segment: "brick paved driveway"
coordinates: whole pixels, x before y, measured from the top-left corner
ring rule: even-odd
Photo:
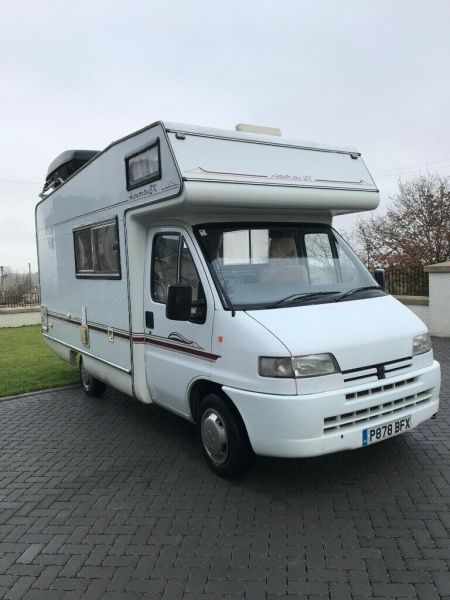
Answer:
[[[440,417],[403,436],[365,449],[327,457],[299,460],[257,459],[252,472],[244,480],[231,483],[215,478],[205,466],[190,424],[156,407],[134,403],[118,393],[108,393],[103,400],[90,399],[77,389],[38,394],[0,403],[0,597],[7,599],[197,599],[293,600],[297,598],[357,599],[370,598],[450,598],[450,515],[449,511],[450,489],[450,340],[434,340],[435,352],[443,364],[444,376]]]

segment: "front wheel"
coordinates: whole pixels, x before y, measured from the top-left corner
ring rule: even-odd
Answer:
[[[212,393],[206,396],[202,401],[198,415],[197,425],[204,455],[211,469],[218,475],[227,479],[231,479],[242,473],[248,466],[251,455],[251,450],[247,435],[243,424],[219,395]]]
[[[107,388],[106,384],[95,378],[85,369],[83,359],[80,359],[79,365],[81,382],[85,393],[90,396],[95,397],[101,397]]]

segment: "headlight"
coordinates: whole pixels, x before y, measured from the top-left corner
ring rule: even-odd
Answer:
[[[259,375],[266,377],[274,377],[291,378],[295,377],[291,358],[259,357]]]
[[[259,362],[259,375],[266,377],[271,377],[298,378],[325,375],[340,372],[339,366],[333,355],[327,353],[325,354],[315,354],[288,358],[260,357]]]
[[[326,354],[315,354],[297,357],[293,357],[292,361],[296,378],[297,377],[307,377],[325,375],[340,372],[340,370],[336,360],[333,355],[328,353]]]
[[[428,331],[427,333],[415,336],[413,339],[412,350],[412,355],[414,356],[422,354],[429,351],[432,348],[430,335]]]

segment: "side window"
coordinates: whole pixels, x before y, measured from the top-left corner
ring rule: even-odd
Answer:
[[[180,238],[179,234],[162,234],[155,236],[153,244],[152,273],[152,298],[157,302],[166,303],[168,286],[178,282],[178,257]]]
[[[76,265],[76,273],[78,274],[90,272],[93,272],[93,257],[91,237],[91,228],[86,228],[74,232],[75,261]]]
[[[191,320],[198,323],[204,322],[206,315],[206,304],[204,290],[191,253],[184,239],[177,234],[160,234],[154,237],[153,247],[152,270],[151,278],[152,282],[152,298],[157,302],[166,303],[168,287],[173,284],[186,284],[192,286],[192,299],[193,303],[191,315]]]
[[[109,278],[121,278],[120,267],[119,236],[117,218],[113,221],[100,223],[78,229],[73,231],[75,259],[75,268],[77,277]]]
[[[127,190],[131,190],[135,188],[156,180],[161,179],[160,143],[158,138],[148,146],[126,157],[125,156],[126,178],[126,184]]]
[[[92,244],[94,260],[95,270],[100,273],[116,273],[119,271],[118,236],[117,227],[114,223],[100,227],[96,227],[92,229]]]

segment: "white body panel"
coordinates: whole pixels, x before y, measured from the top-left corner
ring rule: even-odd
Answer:
[[[91,375],[144,402],[156,402],[185,417],[191,419],[190,392],[199,381],[220,385],[242,416],[255,452],[280,456],[306,456],[361,446],[361,423],[349,425],[344,435],[340,430],[324,432],[325,421],[350,412],[350,406],[362,411],[410,396],[422,400],[406,407],[415,426],[438,411],[439,369],[430,352],[411,359],[412,337],[427,331],[422,322],[390,296],[336,303],[233,312],[226,309],[192,229],[196,224],[228,222],[331,223],[333,215],[376,208],[379,193],[364,163],[355,149],[333,147],[252,134],[157,123],[109,146],[37,205],[36,223],[42,304],[49,317],[44,318],[44,337],[52,348],[68,361],[81,355]],[[184,235],[205,292],[207,311],[205,323],[169,321],[165,315],[165,305],[154,302],[149,291],[153,236],[170,230]],[[116,219],[120,252],[120,276],[109,279],[80,278],[75,275],[74,229]],[[302,379],[261,377],[258,373],[259,356],[285,357],[327,352],[334,354],[343,372],[332,375]],[[161,179],[127,191],[124,158],[159,139]],[[396,385],[382,390],[373,366],[383,363],[392,366],[385,379]],[[153,313],[154,327],[146,326],[145,311]],[[89,337],[82,342],[83,325],[87,327]],[[359,372],[357,382],[345,372]],[[377,423],[391,418],[380,413]]]
[[[313,188],[348,188],[375,190],[376,186],[362,160],[342,151],[322,151],[290,145],[279,145],[274,147],[273,138],[270,143],[255,143],[254,140],[212,139],[208,137],[186,134],[186,139],[178,139],[175,133],[170,133],[169,138],[174,150],[183,177],[188,180],[201,181],[207,179],[217,181],[258,183],[262,185],[276,185],[301,186]]]
[[[405,311],[403,305],[392,296],[379,297],[355,300],[345,302],[305,306],[287,307],[282,309],[249,311],[251,316],[284,342],[293,356],[326,352],[330,352],[330,343],[332,339],[333,352],[342,370],[353,369],[366,365],[379,364],[410,356],[412,336],[420,334],[424,331],[423,323],[410,311]],[[367,337],[370,337],[370,345],[367,344]]]
[[[181,182],[161,125],[155,126],[124,140],[118,145],[113,145],[54,192],[38,204],[36,212],[36,226],[41,294],[41,303],[49,310],[49,330],[46,334],[53,339],[68,344],[76,350],[88,352],[106,362],[130,373],[132,369],[127,255],[125,237],[125,210],[150,201],[155,203],[181,190]],[[121,279],[101,279],[75,278],[75,268],[73,230],[79,227],[117,218],[119,235]],[[124,157],[129,153],[151,142],[156,137],[160,138],[161,158],[165,165],[162,179],[138,190],[126,191],[125,184]],[[89,348],[83,348],[80,339],[79,327],[82,322],[82,306],[86,307],[87,320],[90,325]],[[108,341],[108,328],[114,331],[113,341]],[[142,295],[142,267],[138,294]]]
[[[189,406],[186,400],[186,391],[193,380],[197,378],[209,378],[212,363],[215,358],[211,353],[211,333],[213,329],[215,310],[208,310],[205,322],[201,324],[189,322],[174,322],[165,318],[165,305],[153,300],[150,294],[146,294],[144,300],[144,309],[152,312],[154,317],[154,328],[146,328],[145,351],[146,379],[152,398],[159,403],[184,416],[189,416]],[[151,248],[155,234],[180,234],[186,241],[195,261],[197,269],[205,280],[205,273],[194,245],[186,228],[174,227],[156,227],[149,230],[147,248]],[[150,253],[147,251],[146,276],[145,289],[150,290]],[[209,286],[204,285],[207,305],[214,308],[213,296]],[[187,341],[189,348],[198,349],[197,354],[184,352]],[[168,343],[173,345],[167,347]]]
[[[405,415],[412,415],[412,428],[434,415],[439,409],[439,365],[435,362],[426,369],[422,369],[417,373],[412,372],[410,378],[415,379],[413,383],[383,392],[367,395],[358,400],[346,400],[346,394],[380,388],[379,384],[361,385],[346,389],[314,394],[291,396],[261,394],[225,387],[225,391],[233,401],[242,416],[254,450],[258,454],[283,457],[312,456],[345,450],[360,448],[362,444],[362,432],[364,428],[388,422]],[[348,422],[360,418],[358,422],[346,424],[345,428],[324,432],[324,421],[335,416],[362,411],[359,416],[349,417]],[[396,402],[400,403],[396,406],[387,406],[381,411],[369,413],[374,406]],[[388,383],[402,382],[405,380],[405,376],[397,376]],[[402,402],[408,396],[412,400]]]

